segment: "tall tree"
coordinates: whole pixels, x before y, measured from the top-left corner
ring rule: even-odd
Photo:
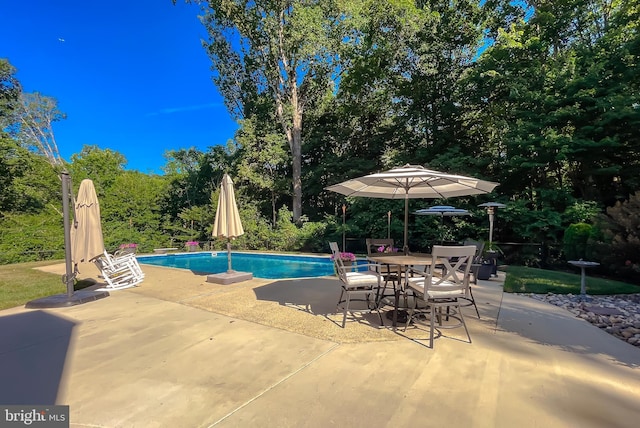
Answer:
[[[228,109],[236,119],[250,118],[256,100],[263,94],[268,94],[272,100],[275,115],[286,138],[291,156],[293,201],[293,219],[298,222],[302,214],[302,139],[303,117],[306,105],[317,93],[332,71],[333,57],[329,37],[334,20],[330,19],[332,2],[301,0],[258,0],[249,2],[242,0],[209,0],[202,21],[209,34],[209,40],[204,44],[213,65],[215,83],[224,97]]]
[[[53,123],[66,118],[65,114],[58,109],[56,99],[35,92],[33,93],[21,93],[20,100],[20,104],[17,112],[20,129],[19,138],[22,144],[26,147],[45,156],[49,163],[55,167],[61,166],[63,162],[59,152],[53,129]]]
[[[238,167],[239,178],[252,188],[250,193],[256,195],[266,194],[262,199],[270,202],[271,217],[272,225],[276,226],[279,199],[281,194],[286,194],[286,188],[283,184],[287,161],[286,142],[282,134],[273,129],[261,128],[256,125],[257,121],[256,116],[242,121],[241,128],[236,135],[236,140],[242,148],[243,154],[240,159]]]
[[[413,131],[408,139],[409,149],[419,163],[427,163],[435,168],[453,172],[477,174],[473,167],[478,161],[480,151],[477,142],[471,138],[468,123],[471,110],[467,92],[462,83],[462,79],[474,65],[475,58],[483,40],[485,14],[477,0],[427,0],[419,2],[422,6],[421,14],[423,25],[417,26],[415,35],[406,41],[406,55],[402,60],[400,77],[398,81],[398,115],[403,127]]]
[[[222,173],[214,168],[211,161],[212,154],[206,154],[194,148],[171,151],[164,154],[168,161],[163,169],[168,182],[168,187],[163,205],[163,213],[167,216],[166,220],[170,222],[177,220],[179,213],[183,210],[206,204],[209,200],[211,194]]]
[[[10,132],[15,118],[14,111],[19,99],[21,88],[20,84],[15,76],[16,70],[6,59],[0,58],[0,212],[11,209],[14,205],[15,200],[19,195],[13,191],[13,182],[17,176],[21,175],[22,166],[20,160],[22,155],[21,150],[16,141],[11,136]]]
[[[21,84],[15,76],[16,70],[7,59],[0,58],[0,134],[3,134],[12,127],[15,116],[13,112],[16,110],[21,92]]]
[[[76,153],[71,156],[71,162],[68,167],[76,190],[79,186],[81,181],[86,178],[90,179],[94,182],[99,197],[103,197],[107,191],[112,188],[118,176],[124,172],[124,167],[126,164],[126,158],[121,153],[108,149],[101,149],[97,146],[93,145],[86,145],[81,149],[80,153]]]

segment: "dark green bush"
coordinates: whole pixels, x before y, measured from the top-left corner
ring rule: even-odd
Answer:
[[[582,223],[571,224],[564,232],[563,243],[563,249],[566,260],[570,260],[587,259],[588,243],[592,231],[592,227],[590,224]]]
[[[600,258],[595,260],[600,261],[607,273],[626,281],[640,281],[640,192],[636,192],[634,195],[630,195],[629,199],[623,202],[618,202],[613,206],[607,208],[606,213],[599,216],[597,224],[598,232],[591,237]]]

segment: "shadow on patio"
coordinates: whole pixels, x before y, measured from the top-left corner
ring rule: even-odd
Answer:
[[[63,384],[64,371],[76,323],[43,311],[35,311],[8,315],[0,317],[0,386],[0,404],[36,405],[65,404],[56,402]]]

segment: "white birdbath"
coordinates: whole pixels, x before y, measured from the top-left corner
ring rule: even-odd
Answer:
[[[581,268],[581,295],[584,296],[586,295],[586,274],[585,272],[586,268],[595,267],[600,265],[600,263],[588,261],[578,260],[572,260],[567,262],[574,266]]]

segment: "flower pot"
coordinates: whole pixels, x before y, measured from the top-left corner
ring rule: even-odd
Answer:
[[[490,264],[492,266],[492,270],[491,274],[494,276],[497,276],[497,269],[498,263],[499,253],[495,251],[488,251],[484,254],[483,258],[483,262],[486,263]]]
[[[128,254],[136,254],[137,252],[137,248],[135,247],[127,247],[119,250],[119,254],[123,255]]]
[[[494,265],[492,264],[488,264],[484,263],[479,266],[477,275],[477,279],[482,280],[486,280],[490,279],[493,269]]]
[[[198,246],[196,245],[190,245],[186,247],[189,252],[194,252],[198,250]]]

